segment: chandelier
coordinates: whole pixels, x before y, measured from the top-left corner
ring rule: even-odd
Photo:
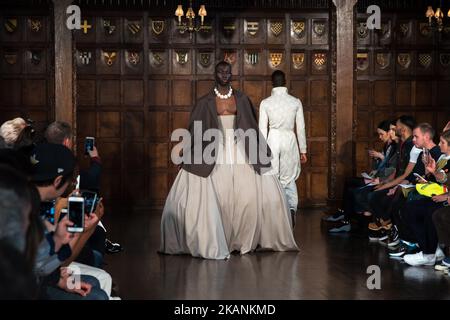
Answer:
[[[182,22],[182,18],[184,14],[183,8],[181,4],[179,4],[175,12],[175,16],[178,17],[178,23],[177,28],[182,35],[188,30],[191,40],[193,32],[204,31],[209,31],[213,27],[204,25],[204,18],[208,15],[206,10],[205,5],[201,5],[197,15],[201,17],[200,26],[196,27],[195,24],[195,13],[192,6],[192,0],[190,0],[190,5],[187,11],[185,16],[188,21]]]
[[[444,28],[443,18],[444,20],[444,14],[441,8],[442,7],[442,3],[441,1],[441,6],[436,9],[436,11],[434,11],[432,6],[428,6],[425,15],[428,19],[430,27],[436,27],[439,32],[441,32]],[[450,17],[450,8],[446,16]]]

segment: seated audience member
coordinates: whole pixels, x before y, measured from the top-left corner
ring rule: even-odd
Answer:
[[[397,120],[393,120],[389,126],[390,142],[385,153],[390,155],[387,161],[384,166],[377,170],[376,178],[369,182],[373,185],[363,188],[357,189],[354,191],[355,205],[354,211],[358,213],[363,214],[363,216],[370,219],[371,215],[369,203],[369,198],[374,189],[376,185],[385,183],[392,180],[395,176],[398,159],[400,136],[397,136],[396,125]],[[364,227],[367,228],[367,225]]]
[[[98,267],[100,267],[102,263],[105,250],[109,253],[116,253],[122,251],[122,248],[120,244],[112,242],[106,238],[106,230],[101,222],[88,243],[88,247],[81,253],[80,258],[81,262]],[[80,190],[87,190],[99,193],[100,185],[100,179],[102,167],[101,160],[95,145],[93,150],[89,151],[90,165],[87,170],[80,170]],[[45,138],[50,143],[61,144],[72,150],[72,131],[71,126],[67,123],[59,121],[55,121],[48,126],[45,132]]]
[[[407,116],[402,116],[397,119],[396,127],[397,133],[401,141],[397,152],[398,158],[394,179],[379,183],[369,195],[369,205],[370,211],[373,215],[374,222],[370,223],[368,227],[369,231],[369,239],[373,241],[382,241],[388,239],[388,232],[392,226],[390,213],[391,201],[399,199],[399,194],[393,197],[396,193],[397,187],[404,179],[410,175],[414,168],[421,150],[414,146],[412,133],[416,125],[414,118]]]
[[[27,125],[26,121],[24,119],[20,118],[14,118],[16,119],[9,120],[3,123],[0,127],[0,135],[4,140],[6,147],[11,148],[13,147],[21,132]]]
[[[391,175],[395,170],[396,146],[392,139],[390,124],[390,121],[383,121],[377,126],[377,131],[379,138],[384,144],[382,152],[378,152],[373,150],[369,150],[369,155],[376,160],[376,165],[374,169],[370,174],[373,178],[373,180],[367,181],[361,177],[352,178],[347,179],[344,188],[344,209],[339,209],[337,213],[327,218],[326,221],[340,221],[340,225],[329,230],[330,233],[341,232],[347,232],[351,230],[350,219],[351,214],[355,211],[354,196],[357,191],[362,192],[362,190],[372,190],[373,187],[366,185],[384,178],[386,174]]]
[[[81,274],[81,288],[73,289],[68,286],[71,275],[67,268],[61,268],[61,264],[74,260],[74,252],[78,252],[83,245],[79,235],[67,232],[67,227],[74,224],[66,216],[60,221],[55,221],[54,227],[48,220],[44,221],[46,227],[45,236],[38,249],[35,266],[35,271],[41,283],[43,294],[50,299],[83,299],[108,300],[108,295],[100,287],[99,280],[92,276]],[[73,174],[75,167],[75,159],[71,151],[62,145],[48,144],[39,144],[35,149],[31,157],[34,168],[32,179],[38,190],[41,201],[53,201],[63,194],[73,179]],[[85,217],[85,228],[87,232],[93,229],[98,221],[97,217],[94,213]]]
[[[416,253],[404,254],[404,261],[410,265],[433,265],[438,261],[442,260],[445,256],[438,244],[438,236],[436,228],[433,222],[433,212],[448,205],[448,198],[449,194],[447,192],[443,194],[430,197],[421,197],[420,199],[408,201],[401,210],[401,214],[417,240],[420,251]],[[432,158],[423,160],[426,165],[426,177],[429,182],[445,183],[447,180],[447,175],[450,168],[450,150],[449,146],[450,142],[450,131],[446,131],[441,135],[439,144],[440,150],[443,154],[437,161]]]
[[[392,256],[398,257],[402,256],[406,253],[410,254],[417,253],[418,249],[416,244],[417,240],[415,233],[411,228],[411,223],[408,222],[408,217],[410,213],[410,208],[416,206],[420,209],[423,205],[426,207],[431,207],[432,203],[417,201],[411,201],[421,197],[414,188],[405,188],[399,187],[391,201],[388,213],[393,219],[395,225],[393,229],[388,232],[389,238],[385,241],[389,244],[394,243],[392,246],[393,251],[389,253]],[[440,148],[433,141],[435,130],[429,124],[423,123],[414,129],[414,142],[417,147],[429,151],[429,157],[427,153],[427,161],[435,161],[440,159],[442,153]],[[420,160],[413,169],[413,173],[400,183],[414,186],[418,177],[412,174],[424,176],[426,169],[424,163],[424,154],[422,151],[419,156]],[[394,247],[401,241],[403,243],[398,247]]]

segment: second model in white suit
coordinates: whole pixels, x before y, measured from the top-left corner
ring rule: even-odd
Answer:
[[[278,176],[280,182],[285,190],[290,209],[297,211],[298,201],[297,190],[295,180],[300,176],[301,169],[299,149],[301,154],[307,152],[304,117],[302,104],[300,100],[293,96],[289,95],[286,87],[276,87],[272,89],[271,96],[263,100],[260,105],[259,114],[259,128],[266,139],[273,154],[272,169],[270,173]],[[295,124],[297,133],[298,145],[294,130]]]

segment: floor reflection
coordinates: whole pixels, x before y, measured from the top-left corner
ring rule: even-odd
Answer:
[[[234,254],[226,261],[205,260],[184,255],[178,256],[163,255],[156,253],[159,246],[160,212],[149,212],[134,213],[124,218],[108,218],[110,238],[121,242],[125,248],[125,252],[115,255],[108,256],[106,269],[112,274],[114,281],[118,283],[121,296],[125,299],[283,299],[450,299],[449,291],[450,277],[429,267],[409,267],[399,260],[389,258],[386,247],[369,242],[365,236],[357,233],[334,236],[328,235],[321,227],[320,221],[323,214],[320,210],[311,210],[301,213],[294,233],[301,252],[261,252],[244,255]],[[371,265],[379,266],[381,274],[381,290],[368,290],[367,285],[368,274],[366,269]]]

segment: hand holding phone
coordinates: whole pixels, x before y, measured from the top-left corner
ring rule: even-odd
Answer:
[[[92,230],[90,229],[95,228],[100,220],[96,213],[93,213],[89,215],[86,215],[84,222],[84,229],[87,231]]]
[[[429,163],[430,159],[430,154],[428,149],[426,148],[423,149],[422,158],[422,162],[424,163],[425,167],[427,167]]]
[[[94,150],[95,144],[95,138],[93,137],[86,137],[85,140],[85,155],[89,155],[89,152]]]
[[[95,212],[98,202],[99,199],[97,193],[85,190],[81,190],[81,195],[84,199],[84,210],[85,214],[89,215],[94,212]]]
[[[372,180],[373,178],[373,177],[365,172],[364,171],[361,175],[363,178]]]
[[[53,238],[55,243],[55,252],[58,252],[61,247],[65,244],[67,244],[71,241],[76,238],[76,234],[72,233],[69,231],[69,227],[73,226],[73,222],[70,221],[67,215],[62,219],[62,220],[57,223]]]
[[[72,196],[68,200],[68,213],[69,221],[73,223],[72,226],[68,226],[67,231],[74,233],[80,233],[84,231],[84,197]]]
[[[432,173],[432,174],[435,173],[436,169],[436,161],[431,157],[430,156],[428,163],[425,167],[425,169],[427,174]]]
[[[425,178],[420,175],[416,173],[413,173],[414,176],[418,178],[418,180],[422,181],[424,183],[428,183],[428,182]]]
[[[104,208],[103,201],[102,203],[103,198],[99,198],[97,207],[95,211],[95,213],[99,220],[101,220],[104,215]]]
[[[381,160],[385,158],[384,157],[383,153],[373,150],[371,150],[370,152],[369,150],[369,154],[373,159],[377,159]]]

